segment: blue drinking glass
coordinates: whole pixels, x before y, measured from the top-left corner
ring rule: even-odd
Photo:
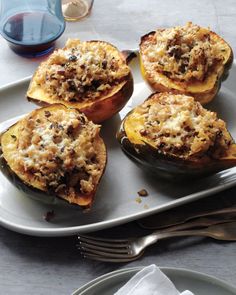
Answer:
[[[0,3],[1,7],[0,16],[0,33],[8,42],[11,49],[18,54],[27,57],[37,57],[46,54],[54,49],[55,42],[65,30],[65,21],[62,13],[61,4],[61,0],[1,0]]]

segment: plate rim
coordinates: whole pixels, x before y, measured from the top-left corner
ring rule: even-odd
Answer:
[[[137,213],[133,213],[127,216],[115,218],[83,225],[69,226],[55,228],[53,227],[49,228],[21,225],[3,218],[4,217],[0,216],[0,225],[6,228],[19,233],[33,236],[48,237],[57,237],[75,235],[79,233],[87,233],[109,228],[130,222],[139,219],[149,216],[153,214],[162,212],[169,209],[188,203],[188,202],[197,200],[220,192],[235,186],[236,184],[236,179],[216,186],[209,189],[202,190],[176,199],[171,201],[166,204],[163,204],[153,208],[146,209],[143,211]],[[12,82],[0,87],[0,93],[9,89],[20,86],[25,83],[30,81],[32,76],[29,76],[22,79]],[[236,69],[236,59],[234,59],[232,66]],[[14,118],[11,118],[3,122],[5,122]],[[227,170],[234,169],[235,168],[231,168]],[[1,208],[1,202],[0,205]]]
[[[170,202],[166,204],[161,205],[156,208],[146,209],[145,211],[131,214],[125,217],[121,217],[99,222],[82,225],[65,227],[55,228],[48,228],[20,225],[14,222],[9,221],[4,219],[0,216],[0,224],[6,228],[22,234],[44,237],[57,237],[75,235],[81,233],[88,233],[110,228],[116,226],[120,225],[146,217],[156,213],[159,213],[172,208],[186,204],[188,200],[193,201],[209,196],[235,186],[236,184],[236,180],[226,184],[221,184],[220,186],[194,193],[181,198]]]
[[[186,268],[172,267],[165,267],[159,266],[160,270],[164,272],[167,276],[166,272],[176,272],[193,276],[215,284],[227,289],[236,293],[236,286],[233,285],[227,282],[212,275],[207,274],[203,272],[192,270]],[[134,272],[134,274],[146,266],[137,266],[139,267],[134,267],[121,269],[110,272],[109,272],[90,281],[74,291],[73,291],[71,295],[82,295],[90,289],[95,287],[98,285],[115,277],[119,277],[121,275]]]

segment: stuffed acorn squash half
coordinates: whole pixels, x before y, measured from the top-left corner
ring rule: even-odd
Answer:
[[[33,77],[27,92],[27,96],[28,100],[42,106],[58,103],[64,104],[65,106],[76,108],[85,114],[89,120],[99,123],[111,117],[122,109],[133,93],[133,79],[130,69],[126,63],[126,58],[115,46],[103,41],[90,41],[82,42],[77,39],[69,39],[63,49],[59,49],[54,51],[47,60],[40,64]]]
[[[1,153],[0,160],[0,168],[3,173],[16,187],[25,192],[32,197],[47,203],[54,202],[58,197],[70,203],[78,205],[82,207],[90,207],[93,200],[106,165],[106,148],[102,139],[99,135],[100,127],[87,119],[85,115],[74,109],[58,104],[35,110],[12,126],[1,135],[0,140]]]
[[[183,27],[178,26],[173,28],[161,29],[149,33],[141,38],[140,48],[141,68],[142,74],[153,90],[161,92],[170,91],[174,93],[184,94],[192,96],[203,105],[210,102],[216,95],[220,88],[221,83],[227,76],[233,61],[233,53],[229,44],[218,35],[208,29],[200,27],[189,22]]]
[[[184,179],[188,177],[197,177],[211,174],[231,167],[236,166],[236,145],[226,128],[225,122],[217,118],[216,113],[204,109],[200,103],[195,101],[193,97],[169,93],[154,93],[144,103],[136,107],[125,117],[117,134],[117,137],[124,152],[133,160],[140,165],[148,170],[153,172],[158,175],[175,179]]]

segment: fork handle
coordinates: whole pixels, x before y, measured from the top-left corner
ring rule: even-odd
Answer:
[[[191,230],[176,231],[170,232],[165,232],[155,231],[151,234],[143,237],[142,240],[144,241],[142,241],[145,246],[145,247],[153,244],[160,240],[172,237],[191,236],[210,236],[208,230],[207,232],[207,227],[206,229],[202,229],[196,230],[197,229]]]
[[[221,223],[232,220],[234,220],[236,219],[236,215],[234,213],[234,215],[229,214],[221,216],[221,214],[217,215],[216,213],[216,215],[203,217],[199,217],[195,219],[185,222],[181,224],[174,225],[164,229],[158,229],[154,232],[173,232],[183,230],[187,230],[199,227],[207,227]],[[236,213],[236,207],[235,209],[235,213]]]

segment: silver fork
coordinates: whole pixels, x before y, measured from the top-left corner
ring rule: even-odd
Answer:
[[[151,234],[141,237],[137,238],[121,239],[108,239],[89,236],[78,236],[79,242],[77,246],[80,251],[81,255],[85,258],[102,261],[111,262],[128,262],[137,259],[142,256],[146,247],[155,243],[160,240],[173,237],[190,236],[204,236],[213,238],[219,240],[232,241],[236,241],[236,221],[230,222],[213,225],[205,228],[199,229],[186,230],[178,231],[155,231]]]

